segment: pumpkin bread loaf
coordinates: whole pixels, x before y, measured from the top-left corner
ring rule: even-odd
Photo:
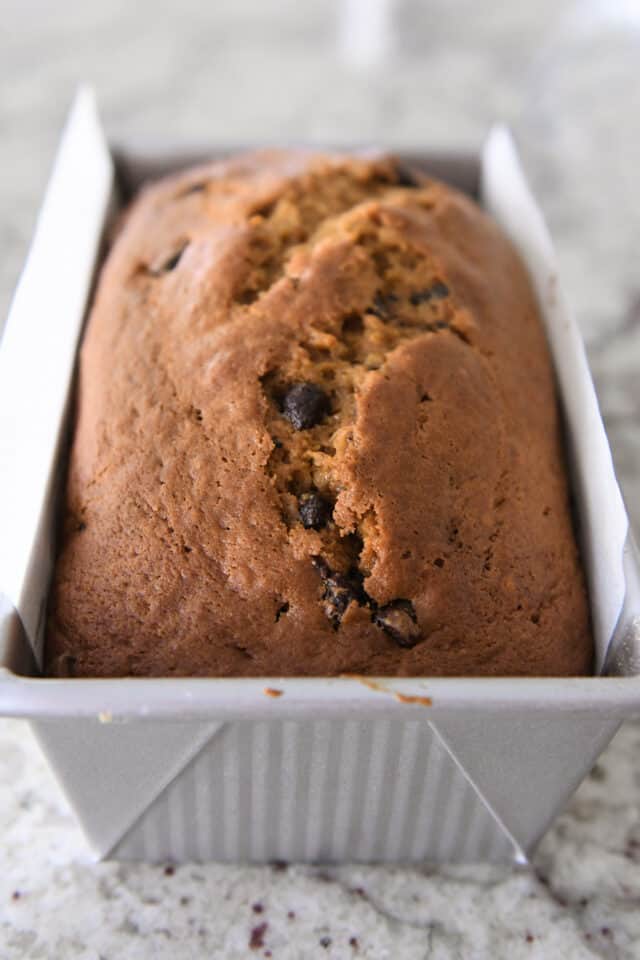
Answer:
[[[504,675],[578,675],[591,671],[592,647],[586,591],[572,524],[553,373],[539,314],[526,272],[508,240],[472,200],[449,187],[402,168],[389,158],[329,156],[300,151],[263,151],[181,173],[147,187],[129,210],[103,269],[80,356],[77,415],[68,476],[61,546],[51,594],[46,656],[48,673],[65,676]]]

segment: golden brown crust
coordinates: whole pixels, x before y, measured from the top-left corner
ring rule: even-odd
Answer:
[[[586,594],[572,529],[551,366],[532,293],[522,265],[502,233],[469,199],[441,184],[403,175],[390,159],[335,157],[293,151],[250,154],[153,184],[138,198],[104,267],[81,354],[77,424],[70,465],[63,541],[52,589],[47,656],[49,672],[79,675],[568,675],[589,673],[592,653]]]

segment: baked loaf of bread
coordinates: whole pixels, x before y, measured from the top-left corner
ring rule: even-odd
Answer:
[[[590,672],[592,653],[587,598],[573,530],[552,369],[532,290],[518,256],[496,226],[468,197],[383,159],[268,151],[190,170],[149,186],[131,207],[104,267],[81,352],[76,424],[70,462],[63,533],[51,596],[47,650],[47,672],[59,675],[570,675]]]

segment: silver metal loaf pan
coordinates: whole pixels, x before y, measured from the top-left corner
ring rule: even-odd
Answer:
[[[115,196],[116,173],[132,187],[143,176],[185,163],[188,158],[137,157],[122,152],[115,163],[102,134],[90,91],[80,91],[67,125],[25,270],[16,293],[0,355],[0,715],[28,718],[98,857],[153,860],[312,861],[525,860],[552,820],[626,716],[640,708],[640,598],[638,566],[579,334],[559,291],[551,243],[522,175],[513,145],[505,129],[492,130],[481,157],[469,159],[414,153],[409,159],[478,196],[519,247],[534,282],[547,322],[562,395],[598,654],[597,668],[611,675],[577,679],[182,679],[52,680],[37,675],[51,565],[58,484],[67,442],[67,416],[78,339]]]

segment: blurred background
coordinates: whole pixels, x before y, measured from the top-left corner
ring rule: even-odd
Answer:
[[[62,123],[78,82],[94,84],[107,132],[114,141],[144,144],[191,142],[278,142],[297,141],[478,148],[491,122],[502,119],[514,128],[526,167],[558,247],[564,283],[582,327],[625,495],[637,529],[640,524],[640,193],[640,0],[536,0],[532,3],[459,0],[140,0],[4,0],[0,53],[0,129],[3,137],[0,188],[0,327],[26,250]]]

